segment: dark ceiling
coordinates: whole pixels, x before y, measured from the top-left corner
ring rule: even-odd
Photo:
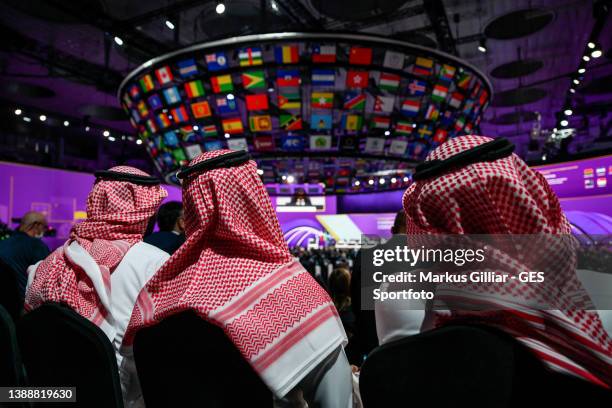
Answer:
[[[353,0],[349,3],[315,0],[227,0],[225,14],[216,14],[214,1],[168,0],[133,1],[119,0],[3,0],[0,5],[0,30],[4,39],[0,48],[0,98],[7,112],[20,108],[45,113],[76,123],[127,135],[134,134],[115,97],[118,84],[127,73],[150,58],[193,43],[251,33],[290,31],[359,31],[392,37],[440,49],[465,59],[490,77],[494,88],[494,100],[481,125],[481,132],[487,135],[512,137],[524,157],[540,157],[546,136],[545,131],[537,143],[528,143],[535,120],[541,117],[541,129],[550,130],[558,124],[560,111],[569,103],[575,110],[569,124],[579,130],[570,147],[570,152],[612,146],[608,139],[611,120],[612,79],[612,27],[609,13],[596,34],[604,55],[587,63],[584,77],[568,101],[568,92],[589,38],[598,24],[593,12],[601,17],[601,7],[610,1],[571,1],[496,0],[470,1],[448,0],[409,1]],[[487,53],[480,52],[477,46],[486,40]],[[167,28],[166,19],[174,24],[174,30]],[[115,37],[121,38],[123,45],[115,43]],[[90,131],[85,137],[95,137]]]

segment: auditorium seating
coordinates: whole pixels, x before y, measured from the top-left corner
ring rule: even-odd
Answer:
[[[30,386],[75,386],[77,403],[70,403],[70,407],[105,408],[123,408],[123,403],[116,359],[112,346],[105,334],[95,325],[79,315],[65,305],[54,303],[47,303],[27,314],[18,322],[17,329],[19,343]]]
[[[217,408],[242,407],[272,407],[272,394],[261,380],[239,353],[221,329],[205,321],[192,312],[185,312],[167,318],[157,325],[142,330],[137,333],[134,344],[134,356],[145,401],[147,408],[186,407],[213,407]]]
[[[4,307],[0,306],[0,386],[17,386],[24,385],[24,379],[20,353],[17,342],[15,327],[12,319]]]
[[[545,368],[538,359],[511,337],[489,328],[474,326],[448,326],[396,341],[380,346],[370,354],[363,365],[360,377],[360,391],[365,408],[411,406],[454,407],[507,407],[530,406],[540,402],[544,406],[564,406],[568,401],[580,396],[581,401],[597,401],[599,406],[610,400],[610,394],[596,386],[568,376],[553,373]]]
[[[18,318],[23,308],[23,300],[20,295],[15,274],[10,267],[0,260],[0,306],[3,306],[12,318],[16,321]]]

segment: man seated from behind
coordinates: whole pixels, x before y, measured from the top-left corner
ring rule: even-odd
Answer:
[[[183,218],[183,207],[181,202],[175,201],[170,201],[160,206],[157,215],[157,224],[160,231],[150,234],[144,238],[144,242],[161,249],[171,255],[185,242],[185,236],[184,234],[185,226]]]

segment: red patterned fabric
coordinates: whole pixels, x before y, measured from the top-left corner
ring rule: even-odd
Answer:
[[[604,387],[612,387],[612,343],[580,282],[576,276],[576,260],[570,226],[561,209],[558,199],[542,175],[529,167],[515,154],[492,162],[480,162],[447,172],[438,177],[417,181],[404,193],[403,202],[406,215],[408,236],[422,234],[540,234],[540,245],[535,241],[529,253],[546,254],[548,263],[558,267],[554,276],[547,275],[545,285],[532,285],[512,279],[506,284],[492,285],[456,284],[436,292],[436,301],[448,305],[448,311],[435,311],[435,325],[439,326],[460,322],[480,323],[496,327],[511,334],[529,348],[552,369],[580,377]],[[426,160],[442,160],[491,140],[480,136],[464,136],[450,140],[429,154]],[[500,252],[494,261],[499,270],[514,275],[524,270],[532,270],[507,254]],[[492,310],[470,312],[460,308],[477,298],[486,298],[489,304],[502,297],[513,300],[511,304],[501,302]],[[537,310],[532,306],[536,301],[549,306],[545,310]]]
[[[161,202],[168,194],[161,186],[147,186],[134,184],[125,181],[105,180],[97,180],[87,199],[87,219],[73,227],[69,240],[45,259],[36,269],[34,278],[26,293],[26,309],[31,310],[48,301],[65,303],[81,315],[99,325],[107,314],[92,281],[85,271],[73,262],[66,253],[66,249],[74,240],[91,256],[99,268],[107,297],[110,297],[110,276],[132,245],[141,241],[149,219],[154,215]],[[111,171],[144,176],[148,176],[145,172],[129,166],[115,166]]]
[[[242,354],[277,395],[284,395],[304,374],[295,374],[325,350],[312,350],[313,344],[309,345],[307,356],[294,351],[304,346],[303,339],[311,334],[327,332],[326,338],[320,339],[322,343],[329,342],[329,347],[337,347],[345,338],[336,310],[327,294],[290,254],[268,195],[258,175],[255,162],[250,161],[235,167],[214,169],[188,177],[183,184],[183,194],[186,241],[148,283],[140,296],[125,337],[124,344],[131,344],[136,331],[184,310],[194,310],[203,318],[221,327]],[[193,160],[190,165],[231,152],[225,149],[202,154]],[[285,364],[289,355],[294,357],[290,366]]]

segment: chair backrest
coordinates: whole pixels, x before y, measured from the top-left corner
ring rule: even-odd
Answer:
[[[17,340],[15,328],[13,320],[6,310],[0,305],[0,386],[19,386],[24,385],[23,372],[23,368]]]
[[[195,407],[272,407],[272,394],[262,381],[220,328],[205,321],[192,312],[188,311],[170,317],[154,326],[143,329],[137,333],[134,343],[134,356],[144,398],[147,408],[178,406]]]
[[[15,273],[7,264],[0,260],[0,306],[3,306],[12,318],[16,321],[19,317],[23,308],[23,300],[19,292],[17,281]]]
[[[23,317],[17,324],[18,339],[30,386],[67,386],[76,387],[76,406],[87,407],[122,408],[123,404],[116,357],[112,345],[101,329],[66,306],[58,303],[46,303]]]

